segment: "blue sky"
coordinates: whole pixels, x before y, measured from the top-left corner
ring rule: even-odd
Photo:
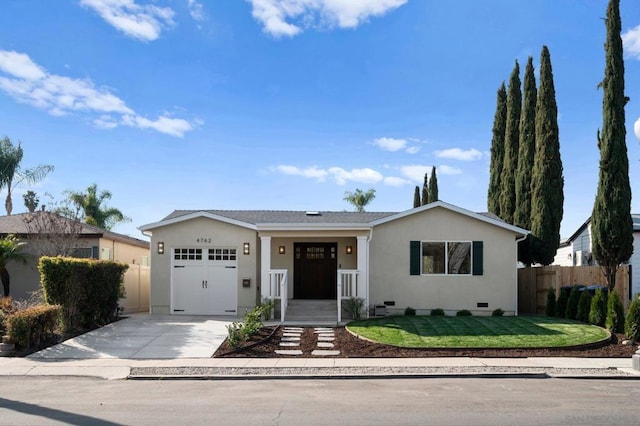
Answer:
[[[22,186],[14,191],[14,213],[25,211],[21,195],[29,189],[62,200],[64,190],[81,190],[93,183],[114,193],[108,205],[120,208],[133,221],[116,226],[115,231],[140,237],[138,226],[159,220],[175,209],[350,210],[343,198],[346,190],[375,188],[377,194],[368,211],[401,211],[412,207],[413,191],[434,164],[437,168],[440,199],[471,210],[486,211],[490,143],[497,88],[510,74],[516,59],[523,70],[528,56],[533,56],[537,71],[542,45],[550,48],[559,114],[560,141],[565,181],[565,201],[562,237],[570,235],[591,213],[598,177],[597,129],[602,125],[602,93],[596,87],[603,77],[606,0],[536,1],[490,0],[215,0],[5,0],[0,7],[0,135],[23,143],[25,167],[52,163],[56,170],[35,187]],[[640,146],[633,132],[640,113],[640,11],[634,1],[622,0],[621,11],[626,54],[627,134],[632,191],[640,191]],[[640,197],[635,197],[631,209],[640,213]]]

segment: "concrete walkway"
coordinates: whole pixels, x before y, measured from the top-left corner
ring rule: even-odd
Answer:
[[[226,325],[235,318],[223,317],[218,318],[182,316],[134,315],[130,317],[23,358],[0,357],[0,376],[81,376],[108,379],[125,379],[131,377],[205,377],[219,378],[228,377],[290,377],[319,376],[333,377],[337,375],[356,376],[415,375],[407,372],[418,371],[417,375],[457,374],[464,371],[474,374],[507,374],[511,371],[535,373],[551,369],[561,370],[563,375],[571,375],[571,371],[602,377],[611,376],[611,372],[624,373],[630,378],[640,379],[640,371],[632,369],[632,358],[473,358],[465,357],[441,358],[210,358],[227,336]]]

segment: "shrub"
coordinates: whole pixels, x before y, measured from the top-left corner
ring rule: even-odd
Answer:
[[[365,300],[359,297],[352,297],[345,301],[345,308],[350,315],[352,319],[357,320],[361,318]]]
[[[577,320],[585,323],[589,323],[589,315],[592,297],[589,291],[585,288],[581,293],[582,293],[580,297],[578,302],[578,306],[576,318]]]
[[[19,348],[25,349],[38,344],[53,334],[57,327],[61,310],[60,306],[56,305],[40,305],[15,312],[6,317],[7,333],[10,339]]]
[[[600,288],[598,288],[595,293],[594,297],[592,298],[589,316],[589,323],[599,326],[604,326],[606,318],[607,312],[607,301],[604,294],[603,290]]]
[[[625,324],[625,334],[627,338],[631,340],[636,341],[640,340],[640,297],[636,297],[631,303],[626,317]]]
[[[228,339],[229,346],[233,349],[237,349],[240,345],[240,344],[246,340],[246,336],[243,332],[243,323],[237,321],[230,324],[226,326],[228,333]]]
[[[504,315],[504,311],[502,309],[498,308],[499,309],[495,309],[492,313],[492,316],[497,317],[502,316]]]
[[[404,315],[407,316],[415,316],[416,314],[416,313],[415,309],[411,307],[407,307],[406,309],[405,307]]]
[[[468,310],[464,309],[466,310],[463,310],[457,311],[456,316],[472,316],[472,313]]]
[[[555,309],[555,316],[557,317],[564,318],[566,314],[566,309],[568,301],[568,293],[565,289],[561,288],[556,302]]]
[[[608,293],[607,307],[607,311],[605,323],[605,327],[610,331],[616,333],[620,333],[624,332],[624,308],[616,291],[612,291]]]
[[[444,310],[440,308],[435,308],[437,309],[432,309],[430,313],[431,316],[445,316],[445,314]]]
[[[265,314],[269,312],[273,305],[269,302],[258,305],[249,311],[246,311],[244,316],[243,321],[237,321],[227,325],[228,337],[228,343],[231,348],[235,350],[240,346],[240,344],[249,339],[253,335],[259,332],[263,325],[262,319]]]
[[[64,329],[86,329],[112,322],[118,316],[118,300],[123,294],[123,275],[129,266],[118,262],[56,257],[41,257],[38,268],[41,275],[41,282],[46,303],[53,304],[58,304],[62,306],[62,319]]]
[[[577,309],[579,301],[580,294],[578,286],[573,286],[570,292],[565,312],[565,317],[569,319],[575,320],[577,316]]]
[[[556,298],[555,289],[552,287],[548,289],[547,296],[545,311],[546,315],[549,316],[555,316],[556,308]]]

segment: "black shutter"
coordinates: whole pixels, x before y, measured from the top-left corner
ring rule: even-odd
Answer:
[[[473,275],[483,275],[483,241],[473,241]]]
[[[421,275],[421,241],[410,241],[410,275]]]

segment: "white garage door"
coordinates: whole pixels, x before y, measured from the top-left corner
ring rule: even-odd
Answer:
[[[177,314],[206,315],[236,315],[237,309],[237,248],[222,247],[200,248],[179,247],[173,249],[171,285],[172,301],[172,313]]]

